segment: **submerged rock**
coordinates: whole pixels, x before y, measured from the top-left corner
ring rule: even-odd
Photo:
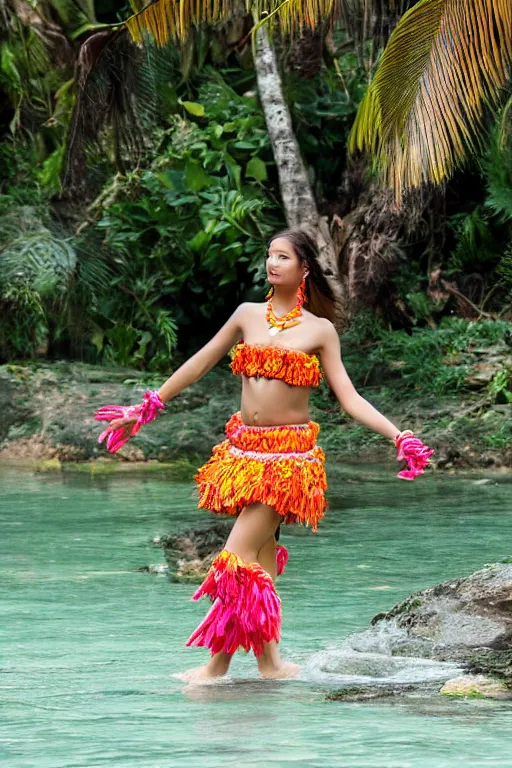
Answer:
[[[376,687],[367,685],[358,685],[348,686],[339,690],[332,691],[325,696],[326,700],[335,701],[345,701],[349,702],[360,701],[366,701],[400,695],[411,692],[417,692],[419,688],[419,684],[408,684],[398,685],[389,684]],[[425,691],[429,689],[423,688]]]
[[[148,572],[154,575],[161,576],[166,576],[169,572],[169,568],[167,564],[163,564],[150,564],[147,566],[143,566],[137,569],[137,571],[142,572]]]
[[[508,558],[503,562],[489,566],[467,577],[448,581],[413,594],[394,606],[390,611],[375,616],[369,629],[351,636],[347,641],[351,648],[367,651],[375,651],[397,657],[421,657],[437,661],[458,663],[469,671],[486,673],[499,677],[512,687],[512,564]]]
[[[429,659],[410,657],[404,658],[394,657],[390,654],[355,649],[349,645],[350,637],[341,648],[320,652],[311,657],[305,667],[306,674],[311,678],[323,683],[333,684],[337,687],[328,694],[328,699],[348,701],[365,700],[413,692],[428,693],[436,693],[444,682],[461,674],[465,671],[459,664],[448,662],[440,662]]]
[[[493,679],[484,675],[465,675],[465,676],[452,679],[446,682],[439,693],[449,696],[469,698],[477,698],[512,699],[512,689],[507,686],[502,680]]]
[[[199,583],[203,581],[214,558],[223,548],[234,521],[217,521],[208,527],[199,529],[188,529],[177,535],[170,535],[154,539],[153,543],[163,547],[165,557],[169,566],[171,577],[174,581]]]

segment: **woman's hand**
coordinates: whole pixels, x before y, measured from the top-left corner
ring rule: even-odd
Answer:
[[[107,437],[106,447],[109,452],[116,452],[133,436],[137,434],[141,426],[155,419],[165,408],[165,404],[161,399],[157,390],[145,392],[143,402],[133,406],[110,405],[99,408],[95,414],[95,420],[110,421],[109,425],[101,434],[98,439],[99,444]]]
[[[138,432],[140,428],[139,417],[142,406],[142,403],[134,406],[106,406],[99,408],[94,417],[98,420],[111,420],[106,429],[101,433],[98,439],[98,443],[102,443],[107,437],[106,447],[109,452],[113,453],[120,449],[128,440]]]
[[[132,416],[114,419],[109,424],[104,433],[105,434],[119,430],[122,430],[122,437],[126,436],[128,440],[132,435],[133,426],[137,423],[138,417],[136,416]]]

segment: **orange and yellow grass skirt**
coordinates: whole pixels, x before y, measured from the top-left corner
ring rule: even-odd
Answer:
[[[195,477],[199,491],[198,507],[225,514],[236,515],[248,504],[260,502],[271,506],[284,518],[284,522],[304,524],[316,531],[326,508],[325,492],[327,487],[324,451],[315,443],[321,427],[315,422],[311,421],[304,425],[258,426],[245,425],[238,411],[228,421],[225,428],[227,439],[213,448],[212,457],[198,471]]]

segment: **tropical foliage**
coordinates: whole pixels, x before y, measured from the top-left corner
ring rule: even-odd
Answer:
[[[258,95],[249,42],[253,18],[236,3],[185,5],[177,17],[169,0],[156,0],[130,18],[128,4],[114,13],[101,2],[19,2],[3,20],[0,62],[0,89],[6,98],[0,113],[0,212],[5,223],[0,233],[0,355],[3,360],[37,355],[66,356],[163,372],[174,354],[190,351],[209,336],[242,298],[261,298],[263,253],[268,235],[284,223],[277,170]],[[273,43],[280,57],[285,95],[318,209],[330,224],[342,264],[361,287],[356,297],[380,318],[371,331],[382,347],[367,359],[380,372],[414,345],[432,345],[433,371],[451,352],[454,338],[465,330],[445,317],[456,315],[479,325],[510,316],[512,301],[512,185],[511,100],[503,109],[497,127],[493,119],[510,73],[510,3],[471,0],[472,16],[463,10],[462,0],[276,2],[250,4],[257,20],[274,12]],[[404,196],[403,213],[369,179],[359,156],[346,160],[348,136],[366,92],[353,133],[353,146],[375,153],[377,167],[400,194],[404,186],[444,180],[445,189],[437,195]],[[436,391],[459,384],[457,365],[427,377]],[[209,31],[202,26],[210,13],[236,19]],[[316,26],[308,51],[300,26]],[[470,158],[468,169],[447,180],[463,157]],[[411,364],[404,367],[404,379],[419,387]],[[92,98],[97,107],[86,119],[80,108]],[[454,60],[448,59],[448,35],[457,41]],[[478,165],[475,159],[484,135],[490,137]],[[427,335],[436,328],[443,350]],[[186,43],[162,45],[186,33]],[[131,43],[126,28],[145,46]],[[447,85],[450,76],[464,98]],[[427,94],[436,100],[436,121]],[[148,32],[162,47],[152,49]],[[479,34],[470,34],[476,19]],[[376,64],[377,76],[367,88]]]
[[[41,222],[49,214],[37,171],[30,194],[21,195],[15,183],[20,166],[9,156],[11,183],[2,201],[14,226],[4,228],[0,266],[6,312],[0,326],[5,343],[2,353],[6,358],[34,354],[37,349],[69,350],[88,359],[165,371],[177,344],[177,326],[181,328],[191,346],[204,336],[207,322],[221,323],[229,309],[241,300],[261,276],[265,243],[272,231],[284,224],[273,191],[274,172],[261,110],[253,94],[240,95],[213,70],[205,70],[195,101],[180,99],[172,89],[165,94],[168,106],[174,107],[165,124],[153,129],[152,140],[159,150],[144,167],[113,177],[90,204],[78,235],[69,236],[65,244],[74,253],[66,271],[69,281],[67,293],[56,277],[62,273],[59,240]],[[29,261],[32,282],[23,276],[24,292],[20,292],[20,263]],[[12,323],[17,315],[27,315],[27,322],[13,335]],[[51,303],[40,302],[34,286],[43,284]],[[21,209],[30,213],[31,226],[18,227]],[[20,209],[19,204],[33,202],[31,208]],[[28,175],[27,160],[21,171]],[[62,291],[66,301],[56,301]],[[37,258],[31,256],[37,244]]]
[[[374,79],[362,103],[352,134],[352,149],[367,150],[375,157],[377,166],[387,184],[393,187],[399,199],[404,189],[419,187],[425,183],[439,184],[447,180],[468,156],[477,154],[487,133],[489,112],[499,104],[512,72],[512,4],[507,0],[421,0],[407,12],[391,36]]]

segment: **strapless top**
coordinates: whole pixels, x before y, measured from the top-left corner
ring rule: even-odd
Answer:
[[[322,378],[319,359],[316,355],[292,349],[269,345],[251,345],[241,341],[235,346],[231,365],[232,373],[237,374],[243,374],[249,377],[261,376],[271,379],[279,379],[292,386],[305,386],[314,387],[318,386]]]

